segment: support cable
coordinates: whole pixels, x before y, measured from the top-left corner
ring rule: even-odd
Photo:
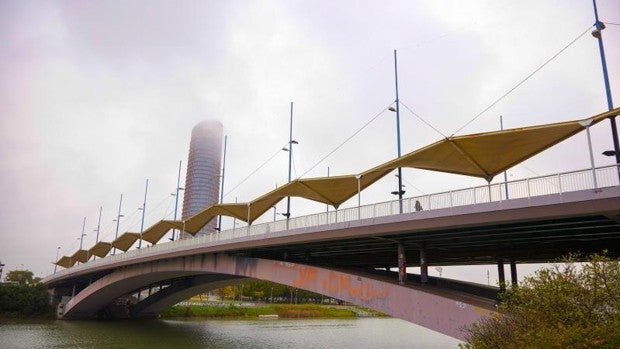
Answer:
[[[402,100],[401,99],[400,104],[403,106],[411,113],[421,121],[436,132],[445,138],[447,138],[447,136],[440,131],[424,119],[410,108],[402,102]]]
[[[272,160],[281,152],[283,147],[284,147],[289,143],[287,142],[271,156],[242,180],[225,194],[224,197],[228,196],[231,193],[235,190],[262,168],[268,163]]]
[[[548,64],[556,58],[588,32],[589,32],[592,26],[590,26],[570,42],[550,58],[547,60],[526,77],[519,82],[487,107],[458,129],[450,136],[453,136],[459,132],[470,124],[486,112],[493,107],[527,81],[533,76],[537,73]]]
[[[326,159],[333,154],[353,138],[369,125],[377,119],[381,115],[388,110],[389,106],[385,107],[385,108],[375,115],[360,128],[331,151],[325,155],[319,160],[311,167],[307,170],[300,176],[296,178],[302,177],[315,168]]]

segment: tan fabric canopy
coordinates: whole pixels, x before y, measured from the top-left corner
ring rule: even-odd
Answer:
[[[324,177],[304,179],[298,179],[284,185],[254,200],[250,204],[250,220],[251,222],[258,218],[284,198],[289,196],[294,197],[299,197],[331,205],[337,208],[344,202],[356,194],[358,190],[358,175],[345,175],[343,176]],[[360,175],[360,181],[359,185],[361,190],[371,185],[383,176],[376,173],[365,175]]]
[[[73,266],[77,261],[68,256],[64,256],[60,258],[55,264],[64,268],[69,268]]]
[[[163,220],[148,228],[142,235],[143,239],[155,245],[170,229],[175,228],[191,234],[195,234],[218,215],[233,217],[251,223],[284,198],[290,196],[303,198],[331,205],[337,207],[355,195],[395,169],[401,167],[415,168],[452,173],[483,178],[489,181],[496,175],[595,124],[603,120],[620,114],[620,107],[587,119],[460,136],[449,137],[368,170],[358,175],[352,175],[299,179],[286,184],[248,203],[218,204],[208,207],[184,221]],[[71,257],[64,256],[56,264],[67,268],[79,261],[87,261],[89,253],[102,257],[109,253],[110,244],[100,242],[88,251],[80,250]],[[126,251],[140,238],[140,234],[127,232],[116,239],[111,246]]]
[[[119,249],[123,251],[127,251],[135,242],[137,240],[140,238],[140,233],[138,233],[126,232],[120,236],[115,240],[111,243],[112,247]]]
[[[100,241],[95,245],[88,250],[90,254],[90,255],[94,255],[101,258],[105,257],[109,252],[110,251],[112,246],[111,243]]]
[[[417,150],[372,169],[366,172],[381,174],[400,167],[407,167],[452,173],[483,178],[489,181],[496,175],[566,139],[585,129],[586,125],[591,126],[605,119],[620,114],[620,107],[611,111],[597,115],[588,119],[564,122],[476,134],[452,137],[446,138],[428,146]]]
[[[231,204],[217,204],[210,206],[187,219],[184,227],[178,228],[185,231],[186,233],[195,234],[215,217],[219,215],[233,217],[247,222],[247,216],[248,209],[247,203],[233,203]]]
[[[181,230],[183,227],[183,221],[162,220],[150,227],[145,230],[142,235],[142,239],[149,242],[154,245],[167,233],[172,229],[177,229]]]
[[[88,260],[90,256],[89,251],[85,250],[78,250],[78,251],[74,253],[71,257],[72,260],[77,262],[78,261],[82,263],[86,263]]]

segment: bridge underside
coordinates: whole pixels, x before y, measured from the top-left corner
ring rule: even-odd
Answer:
[[[420,260],[420,250],[425,249],[428,265],[460,265],[493,264],[500,258],[517,261],[521,263],[538,263],[555,262],[570,253],[580,253],[585,256],[607,250],[610,257],[620,257],[620,249],[610,249],[611,246],[620,246],[619,224],[616,217],[594,215],[585,217],[570,217],[519,223],[491,224],[482,226],[445,229],[415,233],[362,237],[336,241],[324,241],[309,243],[289,244],[278,249],[272,247],[244,249],[230,252],[235,255],[272,259],[278,259],[315,265],[336,265],[347,267],[380,268],[394,266],[396,242],[404,244],[408,262],[414,265]]]
[[[493,264],[501,259],[524,263],[537,263],[556,262],[570,253],[581,253],[583,257],[606,250],[609,257],[620,258],[620,219],[619,187],[590,191],[586,191],[474,205],[469,207],[417,212],[403,216],[416,217],[411,220],[380,224],[376,219],[360,220],[359,226],[353,225],[323,233],[323,240],[314,236],[312,241],[282,239],[280,244],[274,241],[266,246],[243,247],[226,251],[234,255],[281,260],[324,266],[355,267],[369,269],[394,266],[397,244],[403,244],[408,266],[418,266],[420,259],[420,251],[424,250],[426,262],[430,265],[460,265]],[[347,236],[350,231],[355,231],[355,236]]]
[[[250,278],[271,281],[322,294],[383,312],[389,315],[409,321],[456,338],[463,339],[463,327],[492,312],[495,304],[493,300],[448,288],[414,283],[399,285],[393,276],[379,273],[367,274],[360,272],[336,270],[294,263],[263,259],[228,256],[221,254],[202,254],[128,266],[117,270],[101,278],[79,292],[66,304],[64,317],[69,318],[90,318],[95,316],[118,298],[146,288],[156,288],[156,292],[137,303],[133,309],[133,316],[152,316],[181,301],[204,291],[221,287]],[[152,287],[163,284],[167,287]]]

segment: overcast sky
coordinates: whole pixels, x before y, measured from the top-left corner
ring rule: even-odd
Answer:
[[[588,32],[594,21],[591,0],[469,1],[47,1],[0,0],[0,259],[7,270],[26,268],[43,277],[52,272],[57,246],[63,256],[77,251],[83,220],[86,216],[85,249],[94,245],[99,208],[103,206],[100,240],[113,241],[120,193],[124,194],[121,231],[139,231],[145,179],[149,179],[146,226],[173,215],[178,163],[183,160],[183,181],[192,126],[209,117],[222,121],[228,141],[224,202],[248,201],[287,181],[287,153],[281,151],[257,173],[232,191],[244,178],[288,142],[290,101],[294,102],[293,137],[300,143],[295,146],[293,177],[332,175],[360,172],[396,157],[395,113],[381,112],[394,101],[394,48],[398,50],[400,100],[445,135],[450,135],[577,37],[575,43],[507,97],[457,134],[498,129],[501,114],[506,128],[585,118],[607,110],[597,42]],[[590,165],[584,133],[508,171],[510,179],[585,168]],[[616,107],[620,102],[620,1],[598,0],[600,20],[610,23],[603,33]],[[406,197],[483,184],[483,180],[405,169]],[[402,148],[404,154],[442,138],[407,110],[401,110]],[[612,147],[608,121],[592,128],[596,165],[612,163],[599,153]],[[362,194],[362,204],[390,200],[397,180],[390,175]],[[324,206],[293,199],[292,216],[324,210]],[[326,160],[316,163],[380,112],[376,120]]]

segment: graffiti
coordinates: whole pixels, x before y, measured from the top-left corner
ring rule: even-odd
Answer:
[[[386,288],[379,290],[375,288],[375,283],[369,280],[343,273],[333,271],[329,271],[315,267],[298,265],[293,263],[278,262],[274,265],[279,268],[293,269],[297,271],[296,278],[292,281],[291,286],[312,290],[326,294],[333,294],[342,299],[347,298],[360,300],[366,302],[377,299],[384,299],[388,297],[388,292]]]
[[[308,286],[313,283],[317,280],[317,269],[312,267],[298,267],[298,278],[291,283],[295,287],[303,288]]]

